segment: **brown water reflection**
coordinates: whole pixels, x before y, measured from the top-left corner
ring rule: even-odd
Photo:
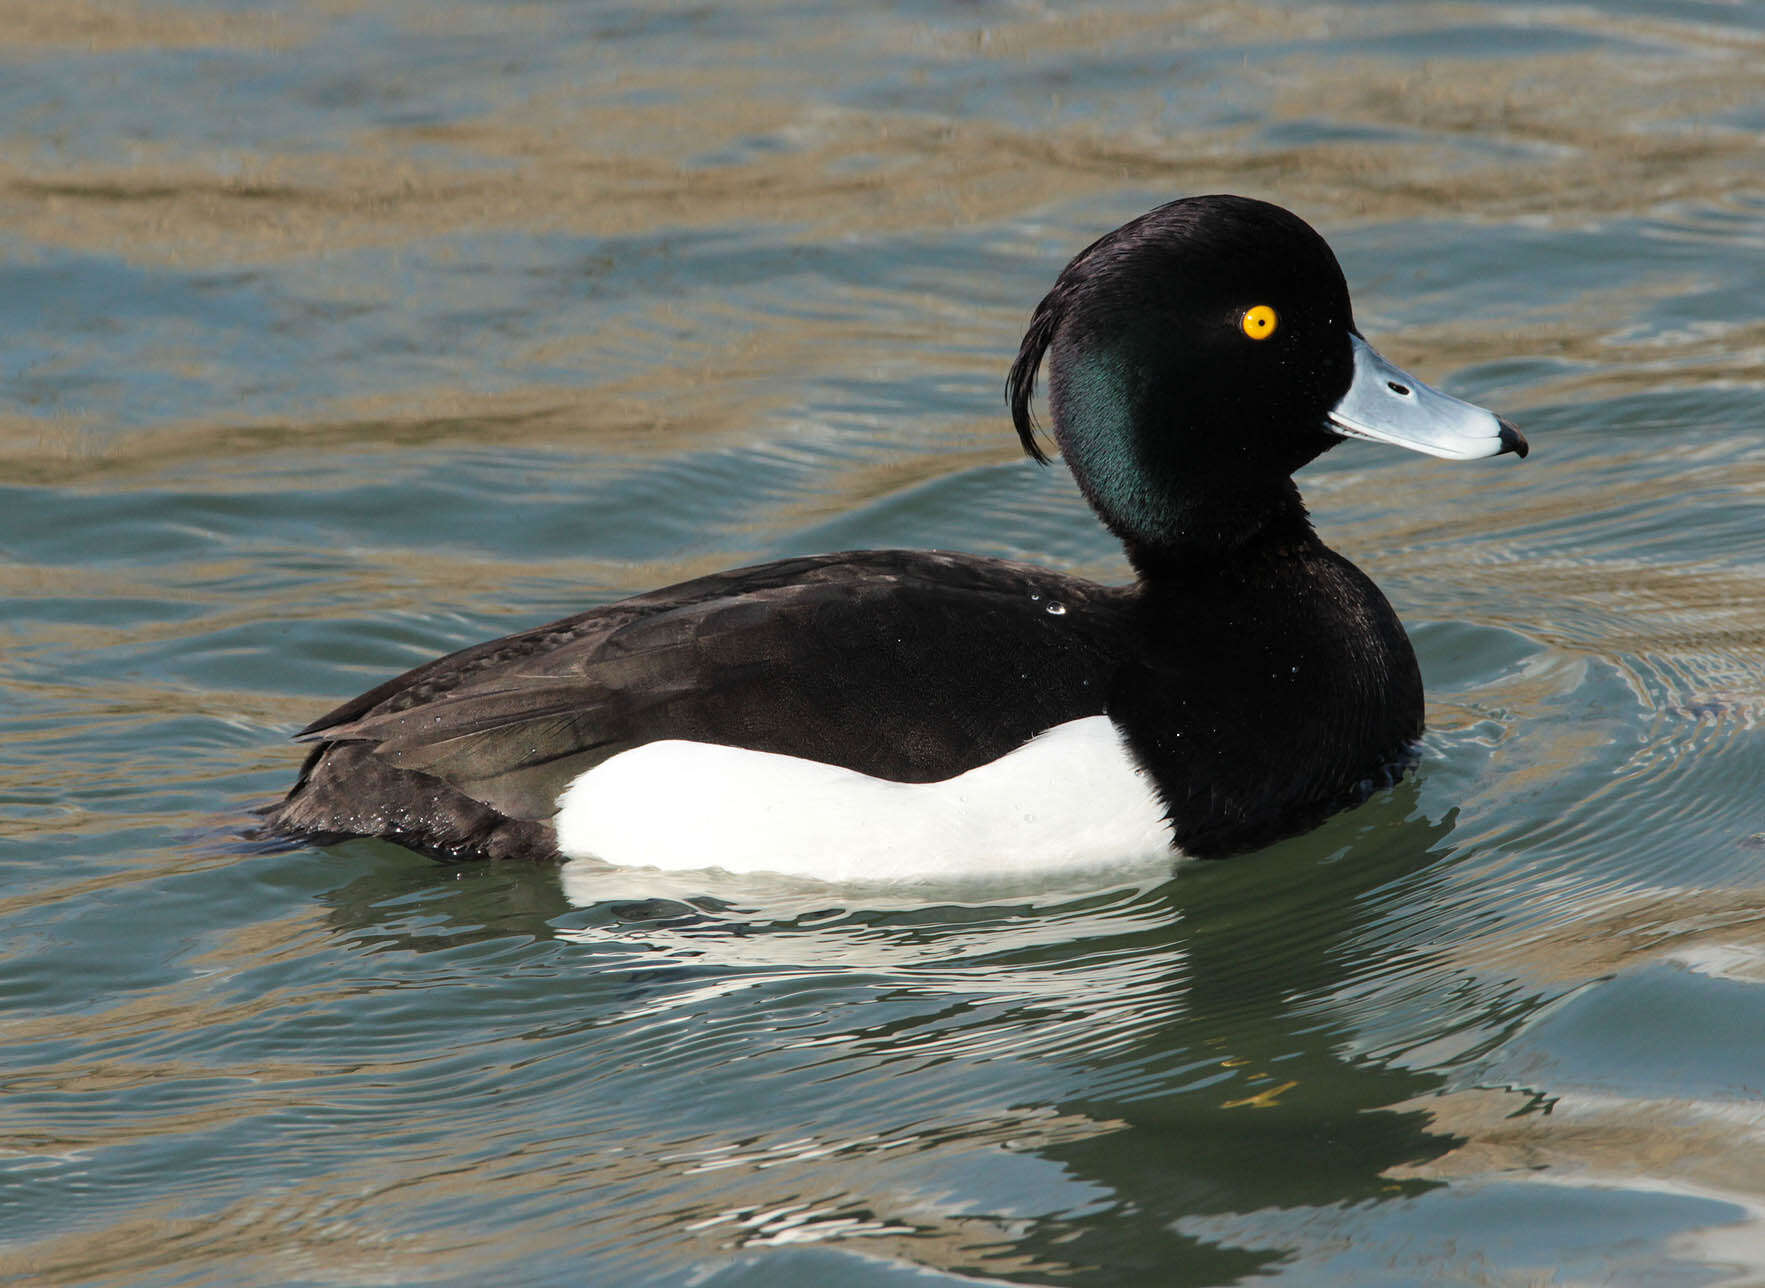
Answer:
[[[1760,162],[1752,133],[1709,123],[1757,101],[1758,33],[1598,11],[1551,10],[1551,34],[1586,32],[1599,48],[1512,59],[1414,56],[1393,37],[1492,21],[1484,6],[1288,7],[1179,3],[1136,15],[986,7],[964,32],[872,15],[852,27],[836,22],[766,22],[765,6],[752,6],[765,36],[716,42],[709,56],[627,68],[622,43],[567,29],[573,57],[566,75],[514,67],[498,88],[509,102],[448,123],[348,129],[319,153],[145,146],[129,166],[11,160],[0,173],[12,227],[35,240],[174,264],[259,261],[487,226],[617,235],[670,226],[722,227],[755,218],[800,226],[803,237],[1001,220],[1042,207],[1054,196],[1125,186],[1272,192],[1319,220],[1428,218],[1442,213],[1606,218],[1686,199],[1707,203],[1756,187]],[[1131,48],[1167,57],[1169,87],[1182,86],[1191,54],[1242,45],[1245,60],[1217,91],[1251,120],[1201,131],[1134,125],[1166,116],[1162,85],[1110,99],[1104,124],[1064,108],[1099,92],[1060,66]],[[24,44],[95,48],[236,43],[252,22],[172,8],[104,17],[94,4],[51,20],[38,5],[10,5],[29,16]],[[959,60],[981,86],[960,118],[940,111],[844,107],[839,92],[856,63],[893,57],[928,67]],[[549,6],[376,5],[425,32],[525,29],[536,42],[555,38],[562,19]],[[1028,122],[987,112],[986,79],[1014,80],[1030,59],[1046,85]],[[1270,131],[1307,122],[1320,127],[1302,146],[1270,146]],[[1356,43],[1388,44],[1389,53],[1355,53]]]

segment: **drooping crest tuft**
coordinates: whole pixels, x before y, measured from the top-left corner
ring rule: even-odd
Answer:
[[[1067,317],[1076,293],[1082,291],[1088,279],[1112,261],[1122,243],[1136,240],[1142,228],[1183,205],[1179,200],[1162,206],[1096,239],[1072,258],[1038,305],[1007,380],[1007,399],[1018,434],[1027,454],[1043,465],[1052,459],[1037,439],[1038,428],[1032,408],[1038,370],[1060,327]]]
[[[1006,393],[1014,424],[1025,452],[1039,463],[1047,464],[1051,458],[1037,439],[1038,427],[1032,407],[1038,371],[1060,321],[1061,307],[1059,287],[1046,296],[1038,306],[1008,376]]]

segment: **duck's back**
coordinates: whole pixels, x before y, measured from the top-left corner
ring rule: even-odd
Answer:
[[[1119,671],[1132,594],[1020,564],[927,552],[878,551],[795,559],[701,578],[468,649],[416,668],[326,715],[302,733],[321,739],[293,792],[268,817],[276,830],[319,837],[382,835],[441,858],[536,857],[556,847],[548,824],[560,795],[576,778],[619,753],[658,740],[681,740],[786,755],[905,784],[945,780],[997,759],[1050,728],[1104,711],[1110,678]]]

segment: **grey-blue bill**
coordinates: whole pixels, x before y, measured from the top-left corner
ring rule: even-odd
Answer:
[[[1460,460],[1477,459],[1512,452],[1524,458],[1530,446],[1516,426],[1485,409],[1453,397],[1419,381],[1380,355],[1360,336],[1350,334],[1355,372],[1349,389],[1327,415],[1331,429],[1342,436],[1395,445],[1442,458]]]

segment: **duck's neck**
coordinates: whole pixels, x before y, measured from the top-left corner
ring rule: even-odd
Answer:
[[[1122,542],[1129,561],[1145,583],[1176,577],[1189,578],[1216,570],[1247,567],[1265,556],[1276,557],[1284,550],[1315,544],[1317,540],[1296,486],[1290,479],[1282,479],[1278,487],[1262,492],[1196,491],[1161,514],[1158,524],[1128,521],[1117,515],[1104,513],[1105,522]]]

